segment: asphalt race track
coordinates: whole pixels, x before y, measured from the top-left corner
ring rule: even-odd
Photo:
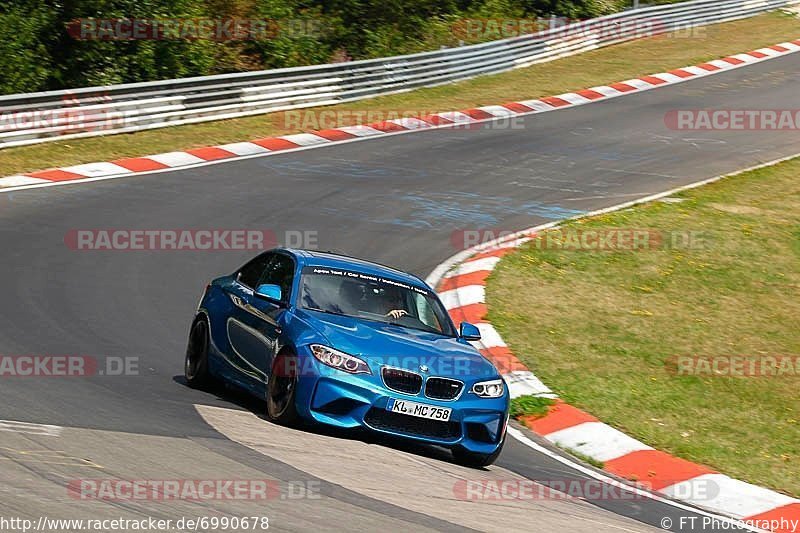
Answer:
[[[232,271],[253,253],[240,251],[74,251],[65,246],[65,234],[74,229],[263,229],[281,236],[288,230],[316,232],[320,246],[398,266],[423,276],[456,251],[450,235],[462,229],[518,230],[547,221],[619,203],[798,152],[798,132],[689,132],[667,130],[663,114],[673,109],[772,109],[796,107],[800,53],[685,83],[581,107],[526,117],[521,128],[428,131],[127,179],[0,193],[0,247],[2,251],[0,353],[8,355],[59,354],[140,358],[138,377],[2,377],[0,419],[60,426],[46,430],[33,426],[0,426],[0,504],[6,516],[91,518],[120,516],[173,518],[219,514],[269,516],[272,530],[386,530],[655,531],[664,516],[676,518],[692,513],[649,500],[585,502],[581,501],[463,502],[453,495],[457,479],[567,479],[581,475],[511,439],[497,464],[485,471],[467,470],[449,462],[447,453],[373,440],[277,427],[254,415],[262,407],[226,390],[216,394],[195,391],[182,384],[182,364],[189,323],[205,282],[216,275]],[[260,502],[234,501],[79,501],[67,496],[65,484],[79,478],[160,479],[265,478],[319,483],[320,497]]]

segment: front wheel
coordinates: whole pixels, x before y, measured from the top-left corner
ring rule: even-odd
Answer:
[[[185,379],[190,387],[200,389],[208,387],[211,383],[212,379],[209,371],[208,356],[209,342],[209,333],[207,323],[203,318],[198,318],[193,324],[191,328],[186,352],[184,369]]]
[[[276,358],[273,364],[272,371],[269,377],[267,387],[267,415],[270,420],[285,425],[292,425],[297,423],[299,419],[295,403],[297,383],[296,357],[287,353],[281,353]]]
[[[461,447],[452,448],[452,453],[455,460],[458,464],[472,468],[481,468],[486,467],[494,463],[499,456],[503,448],[505,441],[505,437],[503,441],[493,453],[489,454],[484,454],[471,452]]]

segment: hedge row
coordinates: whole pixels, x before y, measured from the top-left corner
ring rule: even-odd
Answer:
[[[295,66],[408,53],[503,37],[525,29],[525,23],[554,16],[576,19],[602,15],[626,7],[632,0],[57,0],[0,0],[0,93],[7,94]],[[209,30],[216,38],[186,38],[199,35],[197,23],[210,21],[239,21],[246,32],[228,40],[216,27]],[[154,28],[163,36],[168,26],[145,28],[152,20],[173,21],[169,38],[154,39]],[[138,39],[106,40],[109,35],[120,37],[133,36],[133,26],[119,25],[118,20],[139,20]]]

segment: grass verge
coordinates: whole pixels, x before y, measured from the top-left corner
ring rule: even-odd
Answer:
[[[750,172],[676,195],[677,201],[657,202],[567,225],[549,241],[546,234],[503,259],[489,279],[487,294],[491,320],[515,354],[566,401],[654,447],[709,466],[734,477],[800,497],[800,364],[783,369],[782,376],[734,377],[707,372],[679,375],[674,356],[731,357],[800,356],[800,179],[800,158]],[[570,236],[590,235],[585,230],[646,229],[665,239],[634,251],[576,251]],[[693,244],[687,245],[685,235],[694,235]]]
[[[532,396],[523,396],[521,397],[513,398],[510,403],[510,417],[517,418],[527,416],[534,416],[541,417],[548,413],[548,407],[556,403],[551,399]]]
[[[800,21],[786,13],[774,12],[748,19],[701,28],[699,33],[690,37],[673,37],[665,36],[643,39],[551,62],[492,76],[484,76],[460,83],[346,104],[326,107],[326,111],[404,113],[444,111],[542,97],[690,65],[800,37]],[[104,137],[52,142],[39,145],[0,150],[0,176],[54,167],[180,150],[298,132],[303,131],[282,113],[265,115]],[[335,125],[348,125],[353,122],[346,120]],[[303,110],[313,113],[321,109]]]
[[[558,448],[564,451],[585,463],[602,470],[606,466],[603,462],[595,459],[569,447],[557,445]]]

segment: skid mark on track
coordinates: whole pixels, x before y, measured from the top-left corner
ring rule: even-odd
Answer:
[[[54,450],[23,450],[5,447],[0,447],[0,461],[4,460],[22,463],[31,463],[55,465],[89,467],[102,469],[104,467],[89,460],[73,456],[64,451]]]
[[[556,220],[571,217],[582,213],[582,211],[536,201],[524,201],[504,196],[491,196],[460,192],[449,193],[407,194],[378,200],[388,206],[386,217],[371,217],[370,222],[422,229],[449,227],[488,227],[496,225],[505,217],[522,215]],[[397,208],[403,215],[393,216],[388,210]],[[363,219],[363,215],[359,215],[359,219]]]
[[[22,433],[36,435],[59,437],[63,428],[59,426],[53,425],[39,424],[15,421],[7,420],[0,420],[0,431],[7,432]]]
[[[352,179],[395,179],[401,175],[404,180],[413,179],[420,179],[430,176],[427,171],[407,166],[393,166],[383,161],[372,163],[367,163],[357,160],[332,157],[320,162],[310,161],[302,159],[274,159],[266,158],[260,161],[259,166],[269,170],[275,175],[288,177],[293,180],[324,177],[337,174]]]

